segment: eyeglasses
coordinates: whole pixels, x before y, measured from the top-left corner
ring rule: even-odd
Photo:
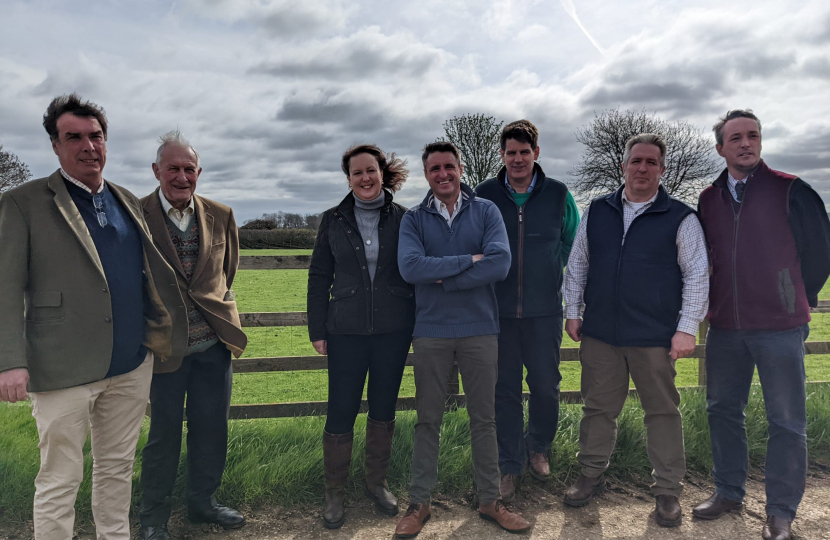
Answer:
[[[93,195],[93,203],[96,210],[96,214],[99,224],[102,228],[107,226],[108,222],[107,217],[103,209],[103,195]]]

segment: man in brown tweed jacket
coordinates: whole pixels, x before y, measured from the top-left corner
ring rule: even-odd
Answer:
[[[227,529],[241,527],[245,521],[241,513],[218,503],[214,495],[220,484],[225,465],[227,446],[227,424],[232,384],[231,353],[239,358],[247,343],[247,337],[241,329],[236,303],[231,288],[238,265],[239,250],[237,229],[231,208],[194,194],[201,169],[198,154],[177,129],[162,136],[153,170],[160,183],[159,189],[142,199],[145,217],[157,247],[176,272],[176,279],[186,305],[173,316],[186,317],[188,331],[172,338],[186,343],[184,355],[155,365],[151,389],[151,424],[148,442],[144,449],[141,480],[143,494],[140,513],[142,537],[146,540],[166,540],[170,538],[167,528],[181,447],[183,409],[187,398],[187,460],[188,470],[187,501],[189,518],[195,522],[217,523]]]

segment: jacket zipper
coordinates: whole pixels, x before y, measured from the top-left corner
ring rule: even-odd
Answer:
[[[518,207],[518,277],[517,282],[518,286],[517,299],[517,318],[522,318],[523,294],[523,260],[524,230],[523,205]]]
[[[734,215],[733,241],[732,260],[733,301],[734,313],[734,317],[737,331],[741,328],[740,323],[738,298],[737,275],[737,256],[738,234],[741,210],[746,199],[746,191],[748,187],[748,181],[749,177],[747,177],[743,195],[737,212],[735,212],[732,195],[727,184],[727,195],[729,198],[729,203]]]

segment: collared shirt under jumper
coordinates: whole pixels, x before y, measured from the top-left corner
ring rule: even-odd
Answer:
[[[705,316],[708,309],[708,293],[709,287],[708,262],[705,237],[701,226],[696,215],[690,214],[681,223],[677,232],[677,243],[678,261],[683,277],[682,305],[677,330],[696,336],[698,326]],[[569,260],[563,286],[566,319],[580,319],[585,307],[583,296],[587,281],[589,264],[587,230],[589,211],[586,207],[578,228]],[[657,194],[649,200],[642,203],[632,203],[622,191],[624,232],[623,241],[632,221],[650,207],[657,198]]]
[[[165,222],[172,242],[176,250],[187,280],[190,281],[198,261],[200,246],[200,238],[198,221],[194,213],[188,227],[184,230],[179,229],[179,224],[173,221],[169,216],[165,214]],[[184,356],[205,351],[219,341],[218,336],[198,309],[194,302],[188,298],[187,302],[188,312],[188,344]]]
[[[463,201],[467,198],[465,192],[461,190],[454,205],[452,214],[450,214],[447,205],[432,194],[430,195],[432,198],[431,202],[439,213],[446,221],[448,226],[451,227],[454,220],[458,213],[458,212],[462,205]]]
[[[737,183],[741,183],[745,185],[749,175],[748,175],[741,180],[735,179],[727,170],[727,182],[729,191],[731,195],[736,202],[741,202],[738,198],[736,187]]]
[[[370,201],[364,201],[352,193],[355,201],[354,210],[355,218],[357,226],[364,243],[364,252],[371,281],[373,282],[376,270],[379,253],[379,245],[378,228],[381,210],[385,203],[385,194],[382,190],[378,196]]]
[[[172,206],[172,205],[159,189],[158,194],[162,208],[165,214],[180,231],[186,231],[189,227],[192,218],[195,214],[195,207],[194,198],[191,197],[187,207],[180,211]]]
[[[93,242],[102,266],[107,283],[107,292],[110,296],[112,317],[107,320],[113,324],[113,343],[110,367],[105,377],[111,377],[128,373],[139,367],[148,356],[148,351],[144,344],[146,333],[144,313],[144,256],[142,240],[137,228],[126,210],[103,182],[95,196],[90,189],[62,172],[68,192],[85,223]],[[103,227],[99,223],[93,197],[100,197],[102,202],[101,210],[107,217],[107,225]]]

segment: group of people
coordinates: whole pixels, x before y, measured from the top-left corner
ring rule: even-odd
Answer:
[[[657,134],[641,133],[627,140],[622,168],[624,183],[616,192],[594,199],[581,217],[565,184],[546,176],[539,163],[538,129],[525,119],[505,125],[500,137],[501,171],[473,189],[461,182],[464,168],[457,148],[447,141],[426,144],[421,158],[429,190],[422,202],[407,211],[392,199],[408,175],[401,160],[373,145],[355,145],[344,154],[341,165],[351,191],[337,207],[324,212],[311,261],[308,286],[309,336],[317,353],[328,355],[329,401],[323,440],[326,493],[323,517],[326,528],[342,527],[355,421],[368,375],[365,472],[366,492],[383,514],[396,515],[399,509],[386,480],[395,426],[395,405],[411,341],[417,408],[408,508],[394,530],[398,538],[416,537],[430,516],[430,493],[437,479],[440,431],[453,365],[460,371],[469,418],[479,515],[512,532],[526,532],[531,524],[504,505],[515,497],[524,471],[543,481],[550,475],[549,451],[558,426],[560,380],[559,354],[563,331],[580,344],[581,390],[584,403],[579,440],[580,476],[564,495],[564,504],[581,508],[606,487],[604,476],[616,443],[617,421],[633,381],[645,413],[648,456],[653,467],[656,523],[669,528],[682,524],[680,497],[686,466],[675,362],[695,352],[698,327],[708,313],[711,326],[706,341],[707,399],[714,463],[715,493],[692,510],[698,519],[714,519],[743,505],[748,456],[744,414],[756,365],[765,397],[770,434],[766,465],[767,517],[761,533],[765,540],[787,540],[804,490],[807,464],[804,353],[811,307],[830,272],[830,223],[820,196],[800,178],[770,169],[761,158],[761,124],[751,110],[732,110],[714,124],[716,148],[727,168],[701,195],[697,211],[669,195],[659,181],[666,169],[666,142]],[[523,369],[529,390],[528,423],[523,423]]]
[[[669,195],[660,183],[668,148],[659,135],[643,133],[627,141],[623,167],[624,183],[616,192],[595,199],[581,216],[565,184],[546,176],[539,163],[538,130],[525,119],[504,126],[500,139],[501,171],[473,189],[461,182],[464,166],[456,146],[440,141],[425,145],[421,159],[429,189],[422,203],[408,210],[392,200],[408,176],[405,162],[373,145],[352,146],[341,158],[350,193],[323,215],[311,260],[308,285],[308,331],[314,350],[328,356],[328,410],[323,437],[325,481],[324,526],[342,527],[354,429],[368,375],[365,474],[366,493],[382,514],[398,515],[398,501],[388,488],[387,473],[395,430],[395,407],[406,362],[412,345],[417,411],[408,508],[394,530],[398,538],[416,537],[430,516],[430,495],[437,478],[440,432],[453,366],[460,370],[469,420],[479,515],[514,533],[531,529],[528,521],[505,505],[516,497],[524,471],[543,482],[550,474],[549,452],[559,424],[559,354],[563,331],[580,344],[582,411],[578,459],[581,475],[564,495],[566,506],[585,506],[604,488],[620,415],[632,378],[644,409],[657,524],[671,528],[683,521],[679,498],[686,469],[675,362],[695,351],[697,327],[708,313],[710,328],[706,341],[707,399],[716,491],[692,511],[698,519],[714,519],[743,505],[748,457],[744,412],[755,367],[759,373],[769,422],[764,539],[787,540],[804,490],[807,462],[804,357],[810,310],[830,272],[830,224],[820,196],[800,178],[770,169],[761,158],[761,124],[750,110],[733,110],[714,124],[716,148],[727,164],[721,175],[701,194],[697,211]],[[244,515],[216,500],[226,459],[232,363],[246,348],[232,287],[239,260],[238,233],[231,208],[194,194],[201,170],[199,154],[177,129],[162,136],[152,168],[160,187],[142,199],[103,178],[108,123],[102,108],[74,94],[53,99],[43,121],[61,166],[54,174],[7,191],[0,199],[0,400],[31,400],[39,436],[41,466],[35,482],[34,527],[36,540],[71,540],[75,499],[83,474],[83,446],[91,427],[94,464],[92,506],[98,539],[128,540],[132,469],[141,423],[149,396],[151,425],[142,457],[140,519],[143,540],[166,540],[187,404],[188,518],[232,528],[244,525]],[[529,389],[529,420],[523,422],[523,369]]]

